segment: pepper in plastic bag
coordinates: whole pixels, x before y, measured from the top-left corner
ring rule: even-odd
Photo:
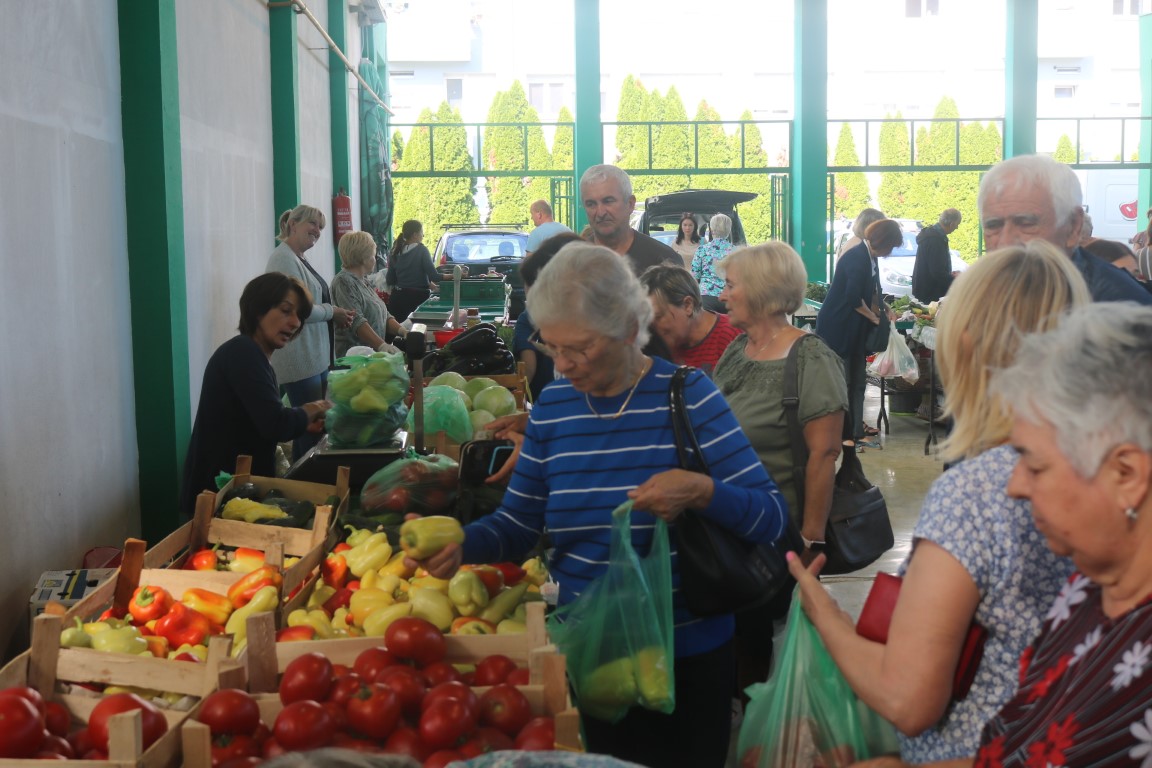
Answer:
[[[613,510],[608,570],[588,586],[577,599],[556,611],[549,619],[550,631],[559,649],[566,655],[569,673],[580,713],[609,722],[619,722],[634,705],[669,714],[674,710],[673,637],[671,573],[667,527],[663,520],[657,520],[650,550],[642,559],[631,544],[631,500]]]
[[[783,649],[772,677],[766,682],[753,685],[746,689],[750,699],[736,746],[741,768],[845,768],[855,762],[899,751],[894,728],[860,700],[851,689],[801,607],[801,600],[795,594],[789,613]]]

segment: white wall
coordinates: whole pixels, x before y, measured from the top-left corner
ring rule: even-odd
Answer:
[[[76,567],[86,549],[96,544],[122,544],[126,536],[138,532],[138,479],[128,293],[118,36],[115,1],[5,4],[5,42],[0,48],[0,282],[4,287],[6,331],[0,338],[0,522],[5,541],[0,570],[0,652],[22,628],[13,618],[26,615],[29,595],[41,571]]]

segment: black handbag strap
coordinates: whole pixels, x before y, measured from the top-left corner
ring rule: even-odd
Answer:
[[[783,376],[783,407],[787,422],[793,463],[792,481],[796,492],[798,512],[802,514],[804,502],[806,467],[809,453],[798,414],[799,398],[799,385],[798,356],[801,345],[807,340],[815,336],[806,333],[793,344],[786,358]]]
[[[696,369],[689,366],[681,366],[674,373],[670,381],[669,402],[673,432],[680,466],[684,469],[709,474],[709,468],[702,452],[688,413],[684,397],[684,387],[687,377]]]

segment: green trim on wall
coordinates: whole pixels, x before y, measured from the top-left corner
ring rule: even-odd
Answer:
[[[1004,158],[1036,153],[1037,117],[1038,58],[1038,0],[1013,0],[1007,4],[1006,24]]]
[[[1152,13],[1139,17],[1140,83],[1141,115],[1152,115],[1152,58]],[[1147,219],[1143,215],[1152,204],[1152,172],[1142,168],[1139,172],[1138,192],[1139,200],[1139,209],[1136,226],[1147,226]],[[1139,158],[1142,163],[1152,160],[1152,123],[1145,120],[1140,123]]]
[[[330,90],[330,127],[332,166],[333,196],[342,189],[350,195],[352,188],[350,133],[350,124],[348,110],[348,73],[343,62],[335,52],[330,50],[328,55]],[[346,33],[347,13],[346,0],[328,0],[328,20],[327,24],[329,35],[340,49],[346,52]],[[334,252],[334,271],[339,272],[341,268],[338,254]],[[333,220],[332,225],[334,231],[336,226]]]
[[[574,187],[578,203],[574,206],[574,228],[578,233],[588,223],[580,198],[578,183],[580,178],[588,168],[604,162],[603,125],[601,119],[601,61],[599,0],[574,0],[574,28],[576,57],[575,68],[576,93],[575,98],[574,152],[575,170]]]
[[[277,218],[282,212],[299,205],[301,196],[298,68],[297,43],[297,15],[292,6],[268,8],[269,18],[273,184],[274,212]]]
[[[142,536],[148,541],[157,541],[180,525],[179,501],[184,457],[190,435],[190,406],[179,100],[175,0],[118,0],[118,11],[129,279]]]
[[[794,0],[795,25],[794,30],[794,88],[795,116],[792,131],[791,176],[792,222],[793,246],[801,256],[811,279],[825,280],[827,257],[827,132],[827,0]]]

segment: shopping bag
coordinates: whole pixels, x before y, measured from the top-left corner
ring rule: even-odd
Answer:
[[[738,738],[737,750],[742,768],[845,768],[855,762],[899,751],[894,727],[858,699],[829,655],[816,631],[801,608],[799,596],[795,596],[791,605],[783,648],[772,677],[747,689],[750,698]]]
[[[389,443],[395,433],[405,422],[408,410],[402,401],[409,388],[409,377],[405,367],[403,355],[380,352],[366,357],[348,355],[338,361],[351,367],[346,370],[336,370],[329,373],[328,394],[333,404],[326,414],[325,427],[328,433],[330,447],[338,449],[358,449]]]
[[[634,705],[669,714],[674,708],[672,586],[667,526],[662,519],[646,516],[656,522],[650,549],[642,558],[631,545],[632,504],[630,500],[613,510],[609,563],[604,574],[592,582],[575,600],[557,610],[548,620],[551,635],[565,659],[580,713],[609,722],[618,722]]]
[[[888,331],[888,343],[885,349],[875,355],[867,370],[869,374],[881,378],[902,378],[910,384],[915,383],[919,377],[919,367],[915,356],[911,351],[906,341],[896,328],[894,324],[890,324]]]

